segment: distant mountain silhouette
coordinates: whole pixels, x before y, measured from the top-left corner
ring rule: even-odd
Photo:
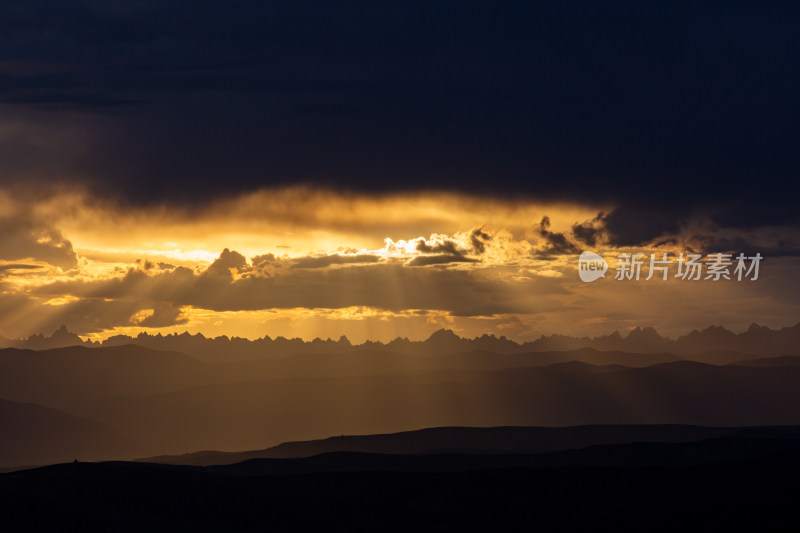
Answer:
[[[774,366],[778,367],[783,366],[800,366],[800,356],[782,356],[778,357],[750,359],[736,362],[735,364],[743,366]]]
[[[426,341],[415,341],[399,338],[387,343],[368,341],[359,345],[352,345],[344,335],[339,340],[321,339],[306,342],[298,338],[292,339],[266,337],[254,340],[226,336],[207,338],[200,333],[192,335],[188,333],[166,335],[141,333],[135,337],[120,335],[111,337],[102,342],[85,342],[62,326],[48,338],[40,334],[19,340],[0,339],[0,346],[35,349],[43,349],[79,345],[90,347],[135,344],[155,349],[184,352],[205,361],[215,362],[278,357],[295,354],[321,354],[350,352],[354,350],[387,351],[400,354],[439,355],[479,350],[508,355],[529,352],[576,350],[586,348],[604,351],[619,351],[639,353],[670,353],[685,357],[712,351],[732,351],[755,356],[773,356],[796,355],[800,341],[800,324],[775,330],[754,323],[745,331],[737,335],[721,326],[711,326],[702,330],[695,330],[674,340],[660,336],[654,328],[637,327],[624,336],[618,332],[598,337],[575,337],[560,335],[543,336],[532,342],[518,343],[501,336],[485,335],[471,339],[460,338],[453,331],[444,329],[434,332]]]
[[[377,375],[395,373],[415,373],[449,370],[495,370],[505,368],[539,366],[576,361],[598,364],[622,365],[639,367],[678,360],[670,354],[634,354],[619,352],[605,352],[589,349],[560,352],[538,352],[504,355],[478,350],[462,353],[433,356],[404,355],[383,351],[358,350],[334,354],[297,354],[287,357],[238,361],[216,364],[208,364],[179,352],[159,351],[134,345],[91,348],[76,346],[46,350],[0,349],[0,398],[38,403],[68,410],[81,409],[91,402],[109,396],[166,392],[196,386],[237,382],[257,379],[314,378]],[[746,357],[742,354],[729,354],[729,359],[740,360]]]
[[[157,443],[165,453],[179,453],[194,449],[256,449],[282,441],[314,439],[326,434],[365,434],[403,431],[421,427],[522,425],[553,426],[593,424],[651,424],[748,425],[800,424],[800,366],[717,366],[681,361],[638,368],[613,366],[601,367],[579,363],[559,364],[541,367],[522,367],[491,371],[451,370],[387,375],[268,379],[196,387],[162,394],[110,397],[94,403],[82,414],[113,426],[146,442]]]
[[[33,403],[97,421],[137,439],[139,456],[207,449],[259,449],[285,441],[315,439],[326,435],[387,433],[436,426],[561,425],[673,423],[707,425],[800,424],[800,369],[795,357],[749,359],[742,353],[716,351],[694,356],[722,361],[743,361],[726,367],[682,360],[665,353],[632,353],[586,349],[569,351],[498,354],[480,350],[439,355],[398,354],[387,351],[358,349],[336,354],[299,354],[283,357],[209,364],[178,352],[159,351],[133,345],[89,348],[78,346],[39,351],[15,349],[0,349],[0,399]],[[453,335],[444,333],[436,341],[453,342]]]
[[[66,326],[62,326],[54,332],[49,337],[42,334],[35,334],[23,340],[13,340],[0,338],[0,343],[2,343],[2,347],[14,347],[31,349],[36,350],[58,348],[84,344],[81,338],[77,335],[68,331]]]
[[[213,372],[208,365],[181,353],[151,350],[147,348],[129,345],[124,346],[94,349],[77,346],[37,351],[11,348],[0,350],[0,398],[38,403],[71,411],[105,396],[125,394],[139,394],[163,392],[214,381]]]
[[[266,379],[363,377],[392,374],[421,375],[432,372],[487,371],[521,367],[560,365],[550,371],[567,372],[577,370],[585,373],[613,371],[615,366],[642,367],[680,360],[672,354],[643,354],[585,349],[556,352],[531,352],[505,355],[479,350],[435,356],[397,354],[383,350],[356,350],[335,354],[297,354],[290,356],[209,364],[178,352],[160,351],[133,345],[91,348],[76,346],[46,350],[0,349],[0,398],[41,404],[73,412],[83,412],[92,403],[109,396],[163,393],[194,387]],[[740,361],[748,358],[744,354],[733,352],[711,352],[697,356],[717,362]],[[574,362],[586,364],[572,368]]]
[[[96,460],[131,457],[137,448],[130,439],[104,425],[94,421],[78,417],[53,409],[29,403],[17,403],[0,399],[0,466],[5,467],[24,465],[32,465],[71,461],[76,458],[83,460]]]

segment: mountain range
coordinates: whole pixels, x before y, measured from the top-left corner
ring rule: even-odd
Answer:
[[[69,455],[85,459],[183,453],[204,449],[231,450],[261,449],[287,441],[313,439],[328,435],[389,433],[426,427],[522,425],[553,426],[592,424],[685,424],[726,426],[800,424],[800,357],[750,358],[737,352],[711,352],[702,356],[726,359],[718,365],[686,360],[670,354],[639,354],[588,349],[503,355],[479,350],[435,356],[360,350],[339,354],[298,354],[277,358],[211,364],[181,353],[126,346],[90,348],[79,346],[39,351],[10,348],[0,350],[0,396],[12,411],[24,403],[95,423],[125,437],[130,445],[125,455],[118,455],[123,447],[116,445],[70,449]],[[3,438],[23,450],[28,438],[25,426],[5,426]],[[53,454],[22,458],[16,453],[1,457],[0,466],[46,462]],[[74,432],[65,425],[64,435],[37,433],[45,448],[73,438]]]
[[[0,337],[0,347],[13,347],[39,350],[77,345],[89,347],[106,347],[134,344],[159,350],[178,351],[209,362],[215,362],[276,357],[294,354],[318,354],[351,352],[355,350],[375,350],[415,355],[458,353],[473,350],[484,350],[500,354],[514,354],[532,352],[575,350],[585,348],[606,351],[617,351],[641,353],[669,353],[686,356],[712,351],[735,351],[743,354],[771,356],[797,355],[800,344],[800,323],[790,327],[774,329],[754,323],[745,331],[737,334],[721,326],[710,326],[702,330],[694,330],[676,339],[664,338],[652,327],[636,327],[624,335],[617,331],[600,337],[575,337],[563,335],[542,336],[537,340],[519,343],[506,338],[488,334],[470,339],[460,337],[451,330],[440,329],[423,341],[412,341],[405,338],[398,338],[387,343],[368,341],[354,346],[344,335],[337,340],[319,338],[312,340],[262,337],[254,340],[224,336],[208,338],[198,333],[193,335],[186,332],[180,334],[152,335],[144,332],[134,337],[123,335],[112,336],[102,341],[85,341],[63,326],[49,336],[39,334],[23,339],[12,340]]]
[[[396,340],[386,344],[370,342],[354,346],[345,339],[304,342],[298,339],[208,339],[200,335],[116,337],[102,343],[86,343],[63,327],[49,337],[37,336],[15,343],[20,346],[70,345],[50,349],[0,348],[0,393],[3,421],[0,467],[44,463],[73,456],[83,459],[126,458],[192,452],[198,450],[257,450],[282,443],[340,434],[376,434],[445,426],[558,426],[596,424],[684,424],[726,426],[800,424],[800,357],[796,350],[799,326],[774,330],[754,325],[739,335],[714,326],[671,341],[648,328],[597,338],[546,337],[524,345],[489,335],[467,340],[448,330],[439,330],[424,341]]]

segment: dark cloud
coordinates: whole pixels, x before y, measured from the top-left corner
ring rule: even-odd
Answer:
[[[429,243],[424,237],[417,240],[415,250],[426,255],[419,255],[406,262],[406,265],[411,267],[435,265],[441,265],[451,263],[472,263],[479,262],[479,260],[467,256],[468,250],[461,248],[457,242],[451,239],[432,239]],[[471,231],[470,240],[474,251],[481,254],[485,249],[484,241],[490,239],[489,235],[484,233],[479,229]]]
[[[582,223],[574,223],[571,229],[575,238],[581,242],[591,247],[596,245],[598,241],[604,233],[605,214],[601,212],[593,219],[582,222]]]
[[[800,256],[800,244],[796,240],[782,239],[752,239],[740,236],[728,237],[716,235],[702,234],[704,235],[692,235],[690,240],[699,244],[694,251],[701,254],[720,253],[743,253],[749,257],[759,252],[765,259],[772,257]]]
[[[612,211],[605,219],[605,226],[608,231],[611,244],[622,246],[631,246],[650,242],[664,235],[677,233],[680,229],[682,224],[692,213],[692,205],[688,199],[681,204],[674,206],[666,206],[651,202],[624,205]]]
[[[458,255],[442,254],[437,255],[425,255],[417,256],[407,262],[407,266],[419,266],[438,265],[452,263],[473,263],[479,260]]]
[[[257,268],[274,264],[277,260],[275,255],[271,253],[255,256],[251,258],[252,267]]]
[[[476,253],[481,254],[485,252],[486,244],[491,241],[491,236],[483,231],[482,228],[476,228],[471,231],[470,237],[470,241],[473,249]]]
[[[231,278],[234,272],[243,272],[249,270],[249,266],[246,258],[242,255],[235,251],[231,251],[225,247],[220,256],[205,270],[205,275],[210,276],[218,276],[226,278]]]
[[[21,270],[23,271],[28,270],[37,270],[43,267],[40,265],[36,265],[21,263],[9,263],[0,265],[0,277],[6,275],[6,273]]]
[[[182,316],[181,311],[178,307],[160,302],[153,306],[153,313],[142,320],[138,321],[137,325],[141,327],[162,327],[184,324],[189,320]]]
[[[728,228],[745,229],[769,226],[781,226],[793,221],[797,223],[797,207],[788,202],[781,202],[776,196],[775,201],[767,203],[761,203],[748,196],[737,202],[727,205],[712,217],[718,225]]]
[[[466,316],[531,311],[529,298],[539,291],[558,290],[550,284],[531,284],[523,294],[503,281],[489,279],[471,272],[442,268],[412,268],[408,265],[384,262],[371,265],[357,265],[334,269],[282,269],[278,275],[233,277],[205,272],[197,273],[185,267],[153,273],[131,267],[122,278],[100,281],[58,281],[33,289],[34,296],[47,298],[71,295],[97,303],[102,301],[139,302],[126,307],[122,323],[128,324],[131,315],[143,309],[154,309],[154,302],[169,306],[157,318],[167,316],[167,310],[187,305],[217,311],[308,308],[339,308],[353,306],[364,306],[397,311],[409,309],[439,309]],[[445,255],[418,256],[421,261],[417,266],[457,262],[474,262],[474,259]],[[227,264],[239,254],[229,251],[219,264]]]
[[[444,254],[454,256],[463,256],[466,254],[466,250],[459,248],[457,243],[455,241],[447,239],[429,244],[424,238],[420,238],[417,242],[416,247],[417,251],[428,254]]]
[[[151,262],[147,260],[140,259],[136,259],[135,262],[139,267],[145,270],[149,270],[155,268],[156,264]]]
[[[170,306],[134,297],[111,300],[103,298],[87,298],[58,305],[43,305],[40,300],[23,295],[10,293],[6,294],[0,293],[0,330],[14,337],[24,336],[45,331],[53,331],[65,324],[70,331],[85,334],[97,332],[116,327],[142,325],[133,318],[140,312],[155,309],[156,313],[146,322],[156,325],[172,325],[168,322],[182,323],[180,317],[176,316],[170,320],[165,309]]]
[[[539,251],[539,254],[545,256],[555,255],[574,254],[580,253],[580,250],[576,247],[574,243],[570,242],[564,234],[550,231],[551,222],[549,216],[544,216],[539,225],[538,232],[543,238],[546,244],[543,250]]]
[[[60,231],[41,222],[35,221],[27,217],[11,217],[9,218],[0,218],[0,260],[14,261],[29,258],[42,261],[63,268],[74,268],[77,264],[77,257],[73,249],[72,243],[64,237]]]
[[[548,200],[602,201],[618,206],[608,221],[618,243],[639,243],[673,230],[691,209],[730,206],[716,218],[721,225],[750,227],[800,223],[794,204],[800,163],[797,98],[800,88],[800,7],[795,1],[735,4],[655,2],[459,2],[451,5],[427,0],[354,4],[300,1],[291,3],[200,1],[188,9],[183,1],[57,3],[34,0],[0,5],[0,100],[17,120],[2,131],[0,170],[6,182],[81,181],[98,192],[136,203],[195,203],[256,188],[302,182],[363,191],[439,189]],[[657,216],[644,219],[651,206]]]
[[[299,257],[292,260],[291,268],[322,268],[333,265],[344,264],[376,263],[382,259],[379,256],[371,254],[350,254],[346,255],[340,254],[327,254],[329,255]]]

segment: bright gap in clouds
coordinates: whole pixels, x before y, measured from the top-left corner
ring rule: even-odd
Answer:
[[[605,255],[638,251],[679,252],[698,245],[697,234],[711,235],[724,243],[724,236],[706,221],[696,220],[682,232],[635,248],[620,248],[610,244],[603,218],[614,206],[507,200],[443,192],[375,195],[344,194],[300,188],[261,191],[192,208],[132,207],[97,199],[78,191],[24,198],[2,192],[0,203],[9,207],[0,217],[6,245],[0,257],[0,335],[16,337],[50,332],[62,324],[83,336],[97,339],[120,333],[187,331],[253,338],[266,335],[307,338],[348,336],[355,342],[403,337],[419,339],[444,326],[466,337],[492,333],[523,341],[551,333],[598,335],[642,325],[656,326],[663,334],[676,335],[713,323],[742,328],[758,316],[761,322],[777,327],[797,322],[798,302],[785,287],[795,284],[796,257],[773,257],[759,284],[681,284],[676,282],[582,285],[574,274],[578,252],[587,248]]]

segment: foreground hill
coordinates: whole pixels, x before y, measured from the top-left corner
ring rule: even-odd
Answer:
[[[380,454],[356,452],[336,452],[300,458],[282,459],[254,459],[227,465],[209,465],[204,468],[209,471],[247,476],[307,474],[325,472],[361,472],[374,471],[397,472],[455,472],[507,468],[619,467],[659,466],[668,467],[684,466],[761,458],[789,452],[800,452],[800,441],[795,434],[793,438],[729,437],[677,443],[653,442],[637,442],[591,446],[584,448],[542,453],[474,454],[463,453],[405,454]]]
[[[308,441],[287,442],[267,449],[238,452],[222,452],[208,451],[169,456],[160,456],[141,459],[141,462],[201,466],[234,464],[255,459],[305,458],[340,452],[367,454],[427,455],[436,454],[484,454],[488,455],[535,454],[630,443],[682,443],[731,439],[791,442],[792,445],[800,443],[800,426],[730,427],[715,427],[680,425],[592,425],[560,427],[437,427],[390,434],[338,436]]]
[[[722,439],[690,443],[615,445],[558,454],[512,456],[446,455],[433,456],[334,454],[301,460],[259,460],[213,468],[132,463],[67,464],[0,475],[0,498],[4,502],[3,529],[9,531],[153,531],[380,530],[462,531],[466,530],[657,531],[791,531],[796,521],[796,503],[800,493],[796,480],[800,474],[800,453],[791,443],[760,440]]]

